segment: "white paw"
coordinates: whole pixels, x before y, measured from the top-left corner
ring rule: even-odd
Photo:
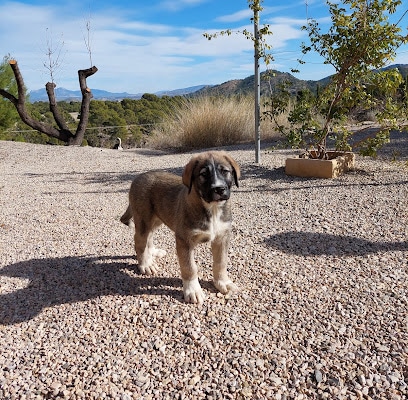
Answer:
[[[146,275],[157,275],[157,269],[153,264],[149,265],[145,265],[139,264],[139,270],[141,274]]]
[[[161,249],[153,248],[152,251],[152,255],[155,257],[160,257],[158,258],[164,257],[167,253],[166,251]]]
[[[218,291],[222,293],[222,294],[226,294],[229,292],[236,292],[239,290],[237,286],[232,281],[228,279],[229,280],[214,280],[214,285]]]
[[[204,302],[205,296],[197,278],[189,281],[183,279],[183,286],[184,300],[188,303],[198,304],[202,304]]]

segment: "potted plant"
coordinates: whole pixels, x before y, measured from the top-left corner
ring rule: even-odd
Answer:
[[[406,43],[408,36],[400,35],[401,29],[388,21],[388,15],[393,14],[402,1],[396,0],[343,0],[341,4],[328,2],[332,24],[327,33],[322,33],[317,22],[309,19],[307,26],[302,28],[309,33],[310,45],[302,44],[302,52],[306,54],[314,49],[324,60],[324,63],[332,65],[335,71],[323,88],[314,94],[308,91],[298,91],[296,102],[289,115],[290,128],[281,130],[293,147],[305,148],[300,157],[287,159],[285,173],[303,176],[333,177],[354,166],[354,150],[364,155],[374,155],[381,146],[389,141],[390,130],[397,127],[399,108],[395,94],[403,81],[398,69],[381,69],[396,56],[396,50],[402,43]],[[362,112],[374,111],[379,127],[364,138],[355,141],[356,132],[346,125],[346,121],[351,111],[358,109]],[[332,166],[323,168],[322,161],[329,161]],[[335,151],[328,151],[328,144],[334,147]],[[302,172],[301,164],[305,164],[306,171]],[[275,112],[283,109],[278,107]]]

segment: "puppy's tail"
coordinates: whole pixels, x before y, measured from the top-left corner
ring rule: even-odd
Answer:
[[[129,226],[133,215],[131,210],[130,205],[129,205],[127,209],[120,219],[121,222],[126,225]]]

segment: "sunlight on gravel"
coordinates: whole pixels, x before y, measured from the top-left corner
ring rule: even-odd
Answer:
[[[261,150],[262,165],[254,164],[254,150],[248,144],[225,149],[241,164],[242,176],[239,188],[234,187],[232,195],[233,235],[229,252],[231,277],[240,288],[237,294],[220,295],[212,286],[211,257],[208,245],[201,245],[195,253],[200,268],[200,280],[207,297],[203,307],[184,304],[173,235],[165,226],[159,229],[156,236],[157,246],[167,251],[167,256],[158,260],[159,274],[153,277],[139,275],[134,255],[131,230],[118,221],[126,208],[128,189],[135,174],[152,169],[180,173],[192,154],[170,154],[142,149],[119,151],[87,147],[44,146],[0,141],[0,399],[324,399],[407,399],[408,390],[408,170],[406,154],[400,148],[376,159],[357,157],[356,170],[334,180],[303,179],[285,176],[283,166],[289,150]]]

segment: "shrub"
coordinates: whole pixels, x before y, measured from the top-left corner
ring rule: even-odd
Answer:
[[[252,141],[254,136],[254,103],[252,98],[248,96],[237,96],[235,97],[202,97],[186,99],[154,129],[148,143],[149,147],[164,148],[191,149],[217,147],[238,143]]]

